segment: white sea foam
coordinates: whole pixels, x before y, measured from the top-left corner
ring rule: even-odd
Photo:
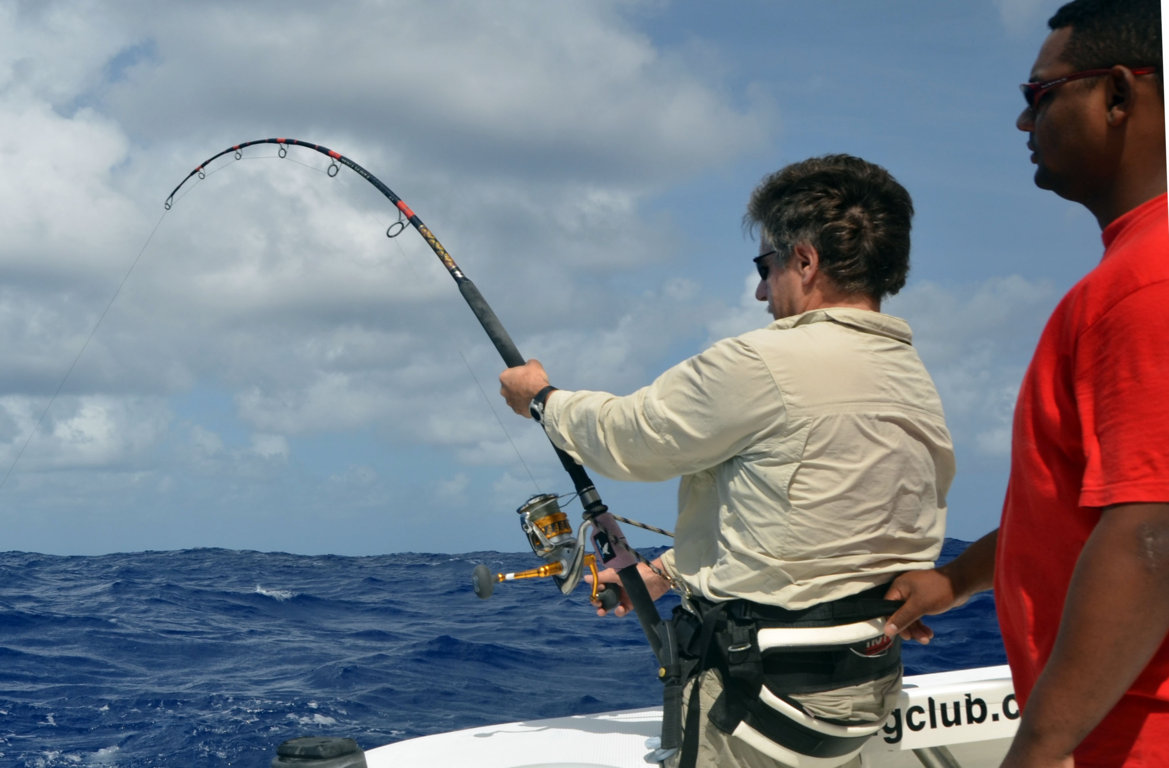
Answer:
[[[295,721],[298,725],[303,727],[316,726],[335,726],[338,722],[335,718],[319,713],[315,713],[311,715],[300,715],[288,714],[289,719]]]
[[[120,750],[119,746],[115,745],[98,750],[91,758],[94,763],[101,765],[114,763],[116,759],[117,754]]]
[[[267,589],[258,584],[255,589],[255,593],[281,601],[290,599],[296,596],[296,593],[288,590]]]

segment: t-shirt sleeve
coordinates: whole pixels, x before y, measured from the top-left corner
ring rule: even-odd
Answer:
[[[1169,280],[1145,286],[1121,300],[1093,324],[1081,338],[1076,353],[1076,398],[1080,408],[1085,454],[1085,469],[1079,504],[1092,508],[1125,503],[1169,501]]]

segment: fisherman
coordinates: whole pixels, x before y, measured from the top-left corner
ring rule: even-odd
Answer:
[[[628,396],[553,388],[541,364],[534,360],[501,374],[502,394],[515,413],[538,416],[553,443],[585,466],[611,478],[639,482],[681,477],[675,547],[639,570],[654,600],[675,586],[685,597],[674,620],[689,673],[685,693],[685,740],[669,765],[768,766],[795,764],[805,754],[836,765],[848,763],[893,710],[901,684],[900,643],[883,635],[884,620],[896,606],[881,599],[896,573],[931,568],[942,547],[946,494],[955,471],[951,440],[935,387],[912,345],[910,328],[903,320],[880,312],[881,300],[904,286],[909,266],[912,201],[907,191],[883,168],[847,154],[798,161],[765,178],[751,196],[744,222],[759,235],[757,294],[775,321],[760,329],[720,341]],[[606,569],[600,578],[620,590],[616,574]],[[617,616],[633,607],[623,591]]]
[[[891,619],[886,632],[925,641],[933,634],[918,618],[960,605],[973,593],[992,587],[1022,717],[1005,766],[1132,766],[1169,766],[1169,228],[1167,224],[1165,114],[1160,13],[1157,0],[1076,0],[1058,9],[1023,90],[1027,103],[1016,124],[1027,135],[1037,186],[1086,207],[1099,222],[1104,246],[1103,260],[1062,298],[1043,332],[1016,401],[1010,474],[1000,527],[970,546],[960,557],[936,571],[914,572],[896,580],[888,597],[908,601]]]

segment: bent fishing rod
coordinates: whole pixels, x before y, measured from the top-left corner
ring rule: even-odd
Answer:
[[[580,579],[583,565],[593,573],[593,597],[609,608],[617,602],[612,590],[597,592],[595,557],[584,553],[583,539],[587,530],[592,529],[591,541],[604,566],[615,568],[653,651],[664,671],[675,664],[672,626],[660,618],[637,567],[639,556],[629,546],[617,522],[604,503],[584,468],[558,447],[552,446],[571,479],[584,509],[584,521],[574,540],[570,527],[553,494],[535,495],[517,510],[533,551],[547,561],[546,566],[517,574],[500,574],[493,578],[485,566],[478,566],[473,577],[477,595],[489,597],[495,583],[524,577],[555,576],[564,594],[570,593]],[[240,143],[213,155],[190,172],[167,197],[163,207],[170,211],[181,188],[194,177],[205,178],[207,165],[232,152],[236,160],[242,159],[244,149],[256,145],[277,144],[279,157],[284,158],[290,146],[303,147],[331,158],[326,174],[334,178],[343,166],[351,169],[381,192],[399,211],[399,219],[386,230],[387,237],[397,237],[409,223],[422,236],[457,284],[459,291],[508,367],[524,366],[525,360],[498,318],[473,282],[466,276],[442,244],[405,201],[371,173],[347,157],[324,146],[289,138],[266,138]]]

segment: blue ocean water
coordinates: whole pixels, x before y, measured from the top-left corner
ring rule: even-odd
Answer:
[[[35,767],[267,766],[281,741],[303,735],[351,736],[365,749],[409,737],[490,723],[660,704],[656,665],[635,619],[596,618],[582,587],[566,598],[547,580],[507,583],[485,602],[474,596],[469,575],[479,562],[496,571],[524,570],[540,564],[531,553],[399,554],[371,557],[311,556],[212,549],[80,557],[0,552],[0,765]],[[991,595],[984,593],[960,609],[930,621],[938,636],[930,646],[906,645],[905,661],[910,674],[1004,663]],[[966,544],[950,539],[943,559],[953,558]]]

